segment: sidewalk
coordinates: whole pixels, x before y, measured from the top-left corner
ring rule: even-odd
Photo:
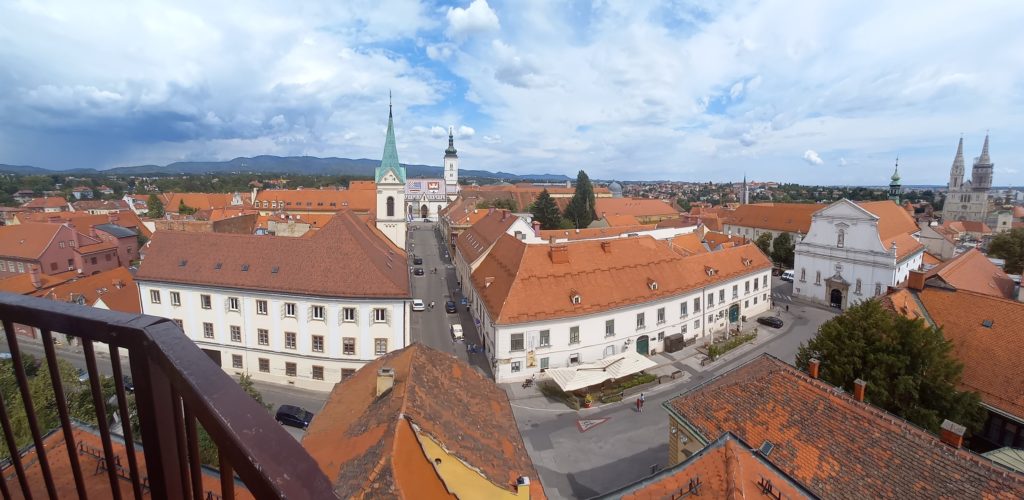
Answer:
[[[778,314],[784,320],[784,326],[780,329],[771,328],[756,322],[756,317],[747,321],[741,330],[740,335],[750,334],[757,327],[757,337],[752,341],[739,346],[720,356],[714,361],[701,366],[701,360],[706,356],[697,349],[703,347],[704,341],[700,338],[694,344],[674,353],[659,352],[648,357],[658,365],[643,371],[661,377],[666,377],[661,384],[653,387],[662,390],[688,381],[705,370],[714,369],[788,332],[793,326],[793,322],[798,312],[786,312],[783,306],[760,315],[765,316]],[[561,401],[551,400],[542,394],[536,384],[548,379],[539,377],[533,386],[524,388],[521,383],[498,384],[506,391],[511,402],[528,400],[531,408],[552,411],[575,412]],[[717,332],[715,337],[720,339],[724,332]],[[675,372],[679,372],[676,379],[670,378]],[[601,408],[602,404],[595,404],[592,408]]]

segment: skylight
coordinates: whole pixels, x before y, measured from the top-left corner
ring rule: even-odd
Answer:
[[[246,272],[249,270],[249,265],[247,264],[242,264],[241,269],[241,271]]]

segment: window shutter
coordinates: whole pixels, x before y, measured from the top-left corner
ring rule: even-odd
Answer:
[[[338,325],[342,325],[344,322],[345,307],[340,307],[338,308],[337,323]]]
[[[384,309],[385,315],[385,321],[389,326],[391,323],[391,309],[392,308],[388,307]]]
[[[309,306],[307,306],[307,311],[306,320],[309,321],[312,319],[312,314],[313,306],[311,305]]]
[[[354,307],[353,310],[354,318],[354,322],[357,326],[358,325],[360,321],[360,313],[361,311],[359,307]]]
[[[224,308],[225,312],[229,312],[230,310],[230,298],[225,298],[224,303]]]
[[[282,302],[280,306],[280,316],[281,318],[285,318],[286,314],[286,307],[285,303]]]

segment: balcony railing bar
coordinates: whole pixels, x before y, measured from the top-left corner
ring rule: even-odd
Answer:
[[[222,498],[231,499],[235,498],[234,489],[234,473],[231,464],[223,452],[224,451],[218,450],[219,468],[220,468],[221,496]]]
[[[192,490],[192,482],[190,479],[190,461],[194,462],[200,459],[197,455],[190,455],[185,433],[183,418],[184,409],[182,407],[181,399],[177,391],[172,387],[171,391],[173,408],[173,428],[179,452],[178,461],[179,475],[181,482],[182,491],[185,492],[185,498],[190,498]]]
[[[0,397],[0,421],[9,453],[10,459],[14,467],[22,490],[25,494],[26,499],[31,500],[31,494],[28,488],[28,481],[20,457],[20,452],[17,446],[8,415],[6,407],[6,402]],[[4,499],[12,497],[5,491]],[[6,480],[3,481],[6,488]]]
[[[203,490],[200,459],[196,421],[190,409],[186,407],[184,414],[186,432],[186,436],[188,444],[188,453],[190,457],[194,457],[190,462],[190,472],[192,492],[193,499],[200,500],[203,498]]]
[[[57,493],[43,443],[29,389],[28,382],[13,326],[10,321],[4,320],[4,327],[8,344],[12,357],[13,368],[22,399],[23,406],[26,413],[35,449],[48,494],[52,500],[57,499]],[[17,455],[17,450],[12,456]]]
[[[110,360],[114,379],[122,430],[129,468],[129,473],[134,495],[136,500],[143,500],[143,487],[136,457],[134,439],[129,409],[121,364],[120,349],[113,345],[109,345]]]
[[[42,338],[48,370],[50,374],[52,387],[54,391],[55,400],[72,470],[77,492],[81,499],[87,498],[83,476],[78,457],[74,435],[67,408],[65,395],[55,352],[52,334],[49,330],[42,330]]]
[[[115,466],[118,462],[113,451],[108,419],[101,385],[102,379],[97,366],[93,342],[85,337],[81,341],[89,378],[89,384],[97,420],[97,426],[100,432],[107,472],[113,499],[121,500],[121,490],[117,471]]]

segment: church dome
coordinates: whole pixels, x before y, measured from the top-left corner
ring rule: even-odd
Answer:
[[[614,197],[621,197],[623,189],[622,185],[616,181],[612,181],[608,186],[609,191],[610,190]]]

